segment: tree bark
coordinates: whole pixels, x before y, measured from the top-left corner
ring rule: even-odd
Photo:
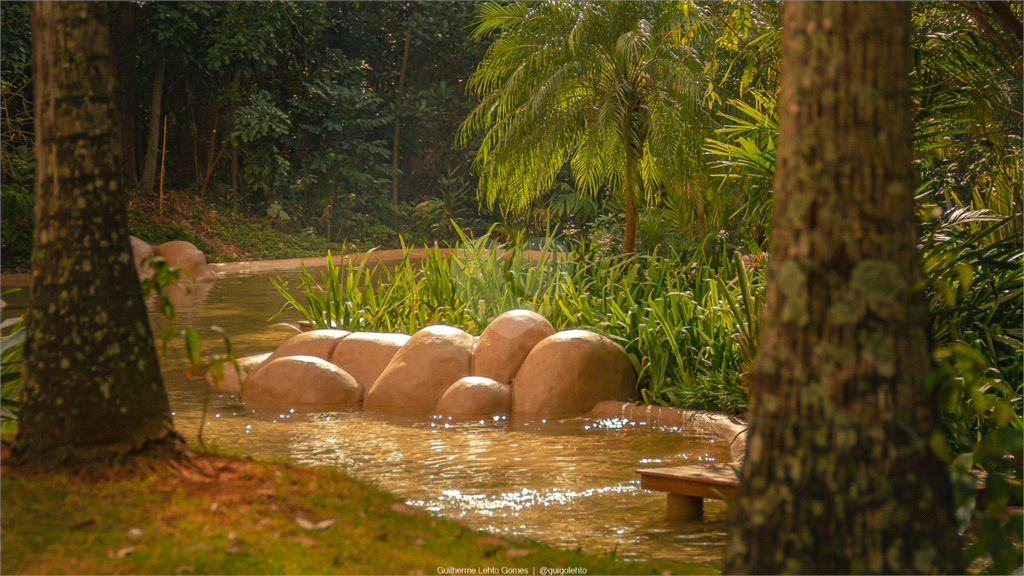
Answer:
[[[160,127],[160,119],[162,112],[162,97],[165,68],[165,60],[161,59],[155,76],[151,102],[150,117],[147,145],[141,188],[145,194],[152,194],[154,188],[160,141],[159,137]]]
[[[157,449],[175,452],[183,445],[174,430],[151,332],[130,247],[120,163],[113,67],[106,4],[94,2],[39,2],[31,4],[36,107],[36,223],[32,262],[33,276],[26,322],[21,413],[18,437],[20,457],[26,463],[60,465],[83,461],[108,460]]]
[[[930,368],[929,318],[922,290],[923,279],[913,198],[910,4],[893,2],[790,2],[785,4],[779,106],[780,122],[773,245],[763,331],[752,375],[748,448],[735,509],[735,527],[727,548],[725,573],[964,573],[948,471],[930,450],[930,438],[940,433],[936,406],[924,379]]]

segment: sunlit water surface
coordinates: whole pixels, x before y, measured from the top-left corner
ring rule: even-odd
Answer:
[[[574,418],[562,420],[449,422],[365,412],[292,413],[286,406],[274,412],[248,410],[231,394],[214,392],[210,395],[204,434],[205,441],[248,454],[287,458],[296,463],[337,467],[357,477],[375,483],[405,499],[408,504],[495,533],[527,537],[563,547],[633,559],[666,559],[711,565],[720,561],[728,512],[722,501],[706,501],[704,523],[672,524],[665,520],[665,495],[640,489],[636,468],[730,460],[726,445],[679,430],[613,419]],[[200,332],[205,352],[222,352],[220,338],[209,326],[225,328],[238,356],[268,352],[296,332],[274,323],[298,320],[294,313],[268,323],[283,302],[266,275],[226,277],[178,302],[179,320],[172,325],[150,312],[156,335],[190,326]],[[180,337],[171,336],[163,362],[165,379],[177,429],[194,439],[201,419],[205,382],[200,374],[188,374]],[[24,294],[14,296],[10,313],[24,300]],[[279,275],[297,286],[297,273]]]

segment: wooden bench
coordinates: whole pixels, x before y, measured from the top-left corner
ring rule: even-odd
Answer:
[[[700,521],[703,517],[703,498],[735,500],[739,475],[739,467],[735,464],[705,464],[636,470],[641,477],[641,488],[653,491],[667,492],[667,519],[675,521]],[[984,507],[984,495],[986,475],[984,471],[974,470],[979,507]]]
[[[700,521],[703,517],[703,498],[735,500],[738,483],[739,468],[733,464],[705,464],[636,470],[641,477],[641,487],[646,490],[667,492],[667,516],[670,521]]]

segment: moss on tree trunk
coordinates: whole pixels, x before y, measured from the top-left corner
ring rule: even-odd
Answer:
[[[181,439],[174,431],[147,314],[131,252],[122,182],[114,87],[113,58],[110,49],[107,4],[90,2],[39,2],[31,5],[36,113],[36,226],[32,260],[33,278],[27,315],[21,414],[18,440],[22,462],[59,463],[116,458],[155,446],[178,448]]]
[[[736,526],[727,549],[726,573],[963,573],[948,471],[930,450],[930,438],[939,428],[935,403],[924,382],[930,367],[929,321],[924,296],[913,195],[910,17],[909,2],[794,2],[785,4],[779,106],[780,124],[772,259],[761,344],[752,375],[748,450],[736,507]]]

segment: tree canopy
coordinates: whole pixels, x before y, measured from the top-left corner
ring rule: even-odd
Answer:
[[[491,206],[498,202],[505,211],[521,211],[551,188],[559,172],[568,163],[578,191],[593,196],[606,186],[623,200],[626,218],[623,251],[629,253],[635,250],[638,205],[655,203],[665,189],[683,189],[701,169],[700,150],[713,122],[705,102],[708,83],[704,58],[697,46],[708,26],[703,9],[670,3],[613,2],[481,4],[475,24],[474,36],[498,35],[469,81],[468,88],[482,99],[460,128],[459,139],[465,145],[478,135],[481,139],[473,165],[479,175],[478,196]]]

